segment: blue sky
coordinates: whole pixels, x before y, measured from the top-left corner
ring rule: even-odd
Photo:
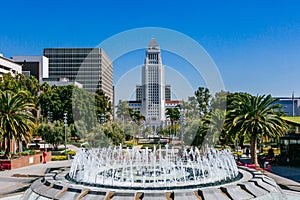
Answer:
[[[274,96],[290,96],[294,90],[296,96],[300,96],[299,78],[300,72],[300,1],[262,1],[258,0],[248,1],[179,1],[93,1],[89,0],[81,1],[58,0],[46,1],[13,1],[1,1],[0,52],[7,57],[18,55],[41,55],[44,47],[94,47],[108,38],[120,32],[141,27],[161,27],[176,30],[194,39],[205,49],[217,65],[223,79],[226,90],[248,92],[252,94],[270,94]],[[134,54],[139,61],[133,62],[128,61],[128,69],[134,68],[136,64],[143,64],[144,52]],[[164,63],[172,67],[172,62],[166,54],[163,58]],[[198,82],[191,78],[193,87],[197,87]],[[189,90],[186,95],[192,95]],[[150,41],[145,41],[146,46]]]

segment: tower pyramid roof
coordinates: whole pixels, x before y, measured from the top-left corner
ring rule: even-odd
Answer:
[[[159,46],[156,41],[155,38],[151,38],[151,40],[148,46],[151,47],[149,46],[154,46],[155,47]]]

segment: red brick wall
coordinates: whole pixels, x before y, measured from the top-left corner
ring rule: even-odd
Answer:
[[[20,157],[15,159],[9,160],[0,160],[0,163],[10,163],[11,165],[11,169],[14,169],[27,166],[36,164],[44,162],[43,161],[43,155],[41,152],[40,154],[25,156]],[[46,160],[47,162],[51,161],[51,152],[47,152]]]

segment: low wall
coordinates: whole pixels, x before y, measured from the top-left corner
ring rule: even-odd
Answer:
[[[32,155],[26,156],[21,156],[21,157],[9,160],[0,160],[0,163],[3,167],[3,163],[6,167],[7,166],[10,164],[10,169],[16,169],[22,167],[38,164],[43,162],[43,154],[41,153],[39,154]],[[47,162],[51,161],[52,154],[50,153],[52,152],[47,152],[46,160]]]

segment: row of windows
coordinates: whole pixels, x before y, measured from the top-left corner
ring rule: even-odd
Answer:
[[[84,59],[82,60],[87,59],[95,59],[100,60],[100,58],[99,54],[52,54],[46,55],[44,55],[50,59],[48,60],[63,59]]]
[[[96,73],[97,71],[97,74],[103,74],[101,70],[102,69],[94,68],[79,68],[81,69],[77,68],[78,69],[74,68],[69,68],[57,67],[55,68],[50,68],[49,71],[69,71],[81,73],[85,73],[89,72],[92,73]]]
[[[51,63],[51,61],[54,61],[59,59],[70,60],[88,60],[97,61],[101,61],[101,58],[98,56],[88,56],[80,55],[82,56],[76,55],[77,56],[70,55],[66,56],[68,55],[55,55],[55,58],[54,56],[52,57],[53,56],[48,57]]]
[[[151,60],[158,60],[159,58],[159,57],[158,53],[148,53],[148,59]]]
[[[44,49],[44,54],[49,54],[62,53],[66,54],[69,53],[79,54],[77,53],[86,53],[86,54],[91,52],[94,53],[99,53],[99,50],[101,49],[87,48],[70,48],[66,49],[62,48],[52,48],[48,49]]]
[[[49,65],[56,64],[90,64],[88,65],[95,64],[100,65],[101,62],[96,60],[94,61],[90,60],[74,59],[70,60],[62,59],[59,59],[55,60],[51,60],[49,63]]]

